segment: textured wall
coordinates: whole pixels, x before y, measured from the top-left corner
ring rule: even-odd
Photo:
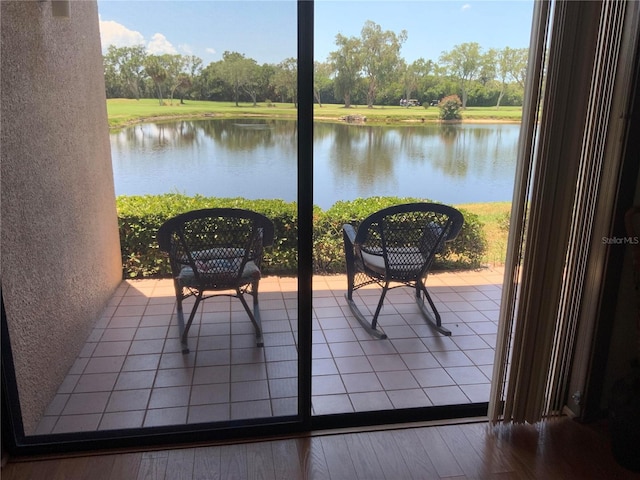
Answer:
[[[120,254],[108,131],[97,8],[96,1],[71,1],[68,17],[53,17],[51,1],[4,1],[0,1],[1,42],[1,236],[2,292],[6,307],[25,430],[31,432],[60,384],[121,277]]]

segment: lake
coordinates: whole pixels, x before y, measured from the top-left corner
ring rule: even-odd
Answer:
[[[493,124],[381,126],[314,123],[314,203],[325,209],[337,201],[372,196],[413,196],[450,204],[501,201],[511,201],[520,124]],[[289,201],[296,200],[297,137],[295,121],[254,119],[189,120],[143,124],[129,127],[110,134],[116,195],[135,195],[168,193],[199,194],[212,197],[279,198]]]

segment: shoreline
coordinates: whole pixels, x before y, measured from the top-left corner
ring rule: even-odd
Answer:
[[[379,126],[407,125],[424,124],[460,125],[469,124],[520,124],[521,120],[490,118],[470,118],[458,120],[440,120],[436,118],[415,118],[397,119],[390,122],[388,119],[372,120],[356,123],[350,123],[338,117],[314,116],[314,121],[343,124],[358,125],[362,126],[366,125]],[[211,112],[211,113],[180,114],[174,115],[164,115],[141,117],[113,125],[109,122],[109,129],[113,130],[130,127],[135,125],[160,121],[176,121],[188,119],[231,118],[262,118],[286,120],[296,120],[296,116],[291,115],[255,114],[242,114],[234,115]]]

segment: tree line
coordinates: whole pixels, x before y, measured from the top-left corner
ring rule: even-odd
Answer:
[[[462,43],[441,54],[437,61],[420,58],[410,64],[401,57],[401,48],[407,37],[407,32],[385,31],[373,21],[366,21],[359,37],[347,37],[337,33],[335,40],[336,48],[325,61],[316,61],[314,67],[314,97],[320,107],[324,103],[351,105],[398,105],[399,99],[414,99],[422,103],[429,103],[453,94],[461,98],[463,108],[474,106],[522,105],[528,52],[527,48],[484,49],[476,42]],[[144,46],[118,47],[111,45],[103,57],[107,98],[157,98],[160,104],[187,99],[219,101],[250,102],[255,106],[259,102],[297,103],[297,60],[289,57],[278,64],[261,64],[239,52],[224,52],[221,60],[205,66],[198,56],[173,54],[156,55],[148,54]]]

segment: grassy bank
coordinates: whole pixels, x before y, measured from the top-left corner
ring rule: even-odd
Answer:
[[[487,251],[484,263],[488,265],[503,265],[506,257],[509,218],[511,209],[511,202],[490,202],[488,203],[474,203],[458,205],[456,206],[478,215],[479,219],[483,225],[483,229],[487,239]]]
[[[186,101],[182,106],[177,99],[171,104],[167,100],[162,107],[156,99],[133,100],[129,99],[110,99],[106,101],[110,128],[115,128],[137,123],[161,119],[199,117],[225,117],[252,116],[289,119],[296,119],[297,109],[290,103],[281,104],[276,102],[271,104],[259,103],[255,107],[248,103],[241,103],[237,108],[233,102]],[[377,106],[371,109],[364,106],[353,106],[347,110],[343,105],[325,104],[321,107],[314,105],[314,117],[320,121],[338,121],[346,115],[364,115],[368,124],[393,124],[434,122],[438,121],[439,109],[435,107],[423,107]],[[519,122],[521,118],[521,107],[502,107],[498,110],[493,107],[469,107],[463,114],[463,121],[486,122],[504,121],[509,122]]]

